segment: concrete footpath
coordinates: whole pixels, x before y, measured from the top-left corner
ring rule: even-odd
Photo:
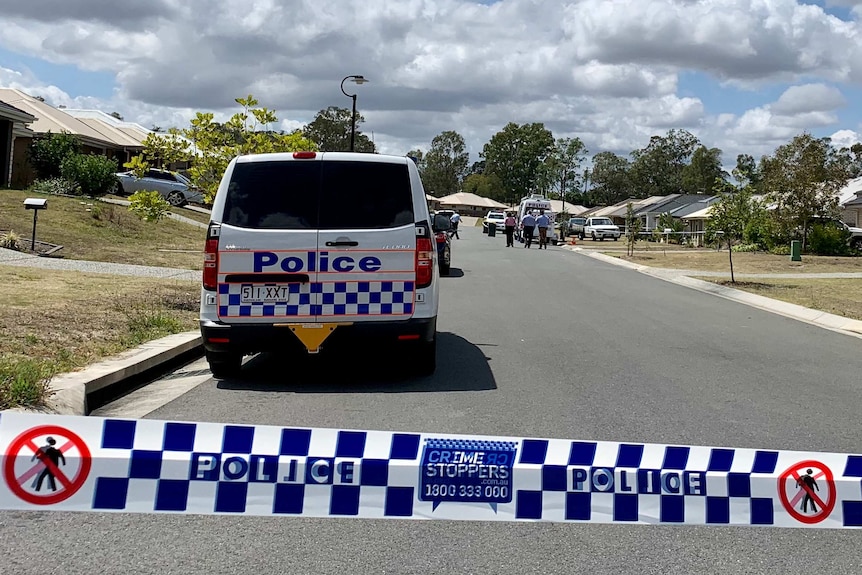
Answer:
[[[855,337],[862,338],[862,321],[848,318],[743,291],[690,277],[694,275],[705,277],[727,277],[728,273],[655,268],[634,263],[618,258],[572,246],[565,246],[568,250],[615,265],[626,268],[670,282],[737,302]],[[862,278],[862,273],[821,273],[799,274],[737,274],[737,277],[746,279],[809,278]]]

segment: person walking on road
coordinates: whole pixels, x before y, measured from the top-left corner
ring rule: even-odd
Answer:
[[[522,219],[521,223],[522,225],[522,231],[524,238],[525,248],[530,248],[536,223],[536,219],[531,212],[527,212]]]
[[[458,226],[460,222],[461,218],[457,211],[450,217],[450,221],[452,224],[452,228],[456,239],[460,239],[458,232]]]
[[[547,215],[545,215],[544,210],[540,210],[540,214],[536,219],[536,226],[538,227],[539,237],[539,249],[547,249],[547,232],[550,221]]]
[[[513,247],[513,240],[514,232],[516,224],[516,220],[512,212],[509,212],[506,218],[504,223],[504,227],[506,239],[506,247]]]

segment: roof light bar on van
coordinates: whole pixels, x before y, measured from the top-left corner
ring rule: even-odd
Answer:
[[[312,151],[298,151],[293,153],[294,159],[314,159],[316,156],[316,152]]]

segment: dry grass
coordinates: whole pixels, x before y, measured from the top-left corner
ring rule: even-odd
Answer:
[[[862,320],[862,279],[783,279],[779,280],[767,279],[732,283],[728,280],[719,280],[715,278],[701,277],[700,279],[764,296],[850,318]]]
[[[137,264],[188,269],[201,269],[205,230],[198,227],[168,219],[155,224],[142,221],[125,207],[88,200],[47,195],[15,190],[1,190],[0,195],[0,230],[13,230],[29,244],[33,214],[23,208],[23,200],[28,197],[47,197],[49,209],[39,214],[36,239],[65,247],[56,254],[68,259]]]
[[[2,373],[4,378],[41,370],[48,375],[74,370],[147,341],[175,333],[197,329],[199,286],[197,281],[186,281],[127,277],[4,266],[0,266],[4,281],[3,304],[0,308],[0,366],[13,366]],[[11,402],[0,381],[0,410],[16,402]]]
[[[734,272],[741,274],[770,273],[818,273],[841,272],[862,272],[862,257],[803,256],[801,262],[791,262],[789,256],[776,255],[763,253],[741,253],[733,253]],[[676,269],[729,272],[728,252],[702,251],[694,251],[682,253],[664,253],[655,249],[647,253],[636,253],[633,257],[621,257],[628,261],[652,267]],[[608,253],[613,256],[620,257],[618,253]]]

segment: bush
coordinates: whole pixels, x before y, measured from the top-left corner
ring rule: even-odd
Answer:
[[[81,195],[80,188],[75,182],[60,177],[41,180],[37,180],[31,187],[31,191],[41,193],[59,195]]]
[[[776,255],[790,255],[790,247],[789,243],[783,244],[776,245],[769,249],[769,253]]]
[[[132,211],[145,221],[150,222],[157,222],[161,220],[170,209],[170,204],[156,191],[139,191],[129,197],[131,204],[129,208]]]
[[[29,160],[39,179],[55,178],[60,176],[62,163],[67,157],[79,153],[80,145],[78,138],[74,135],[66,132],[55,134],[49,132],[45,135],[34,139],[28,149]]]
[[[754,252],[761,251],[761,248],[756,244],[739,244],[732,247],[732,252]]]
[[[21,242],[20,236],[13,231],[11,229],[9,232],[0,236],[0,247],[17,251],[22,251],[24,248]]]
[[[116,189],[117,181],[116,176],[117,166],[114,161],[104,156],[94,155],[74,154],[66,158],[62,163],[61,170],[63,177],[76,183],[80,188],[80,194],[97,197],[111,192]]]
[[[833,225],[815,224],[809,233],[808,247],[811,253],[818,255],[837,256],[850,254],[849,243],[852,234],[846,229]]]

